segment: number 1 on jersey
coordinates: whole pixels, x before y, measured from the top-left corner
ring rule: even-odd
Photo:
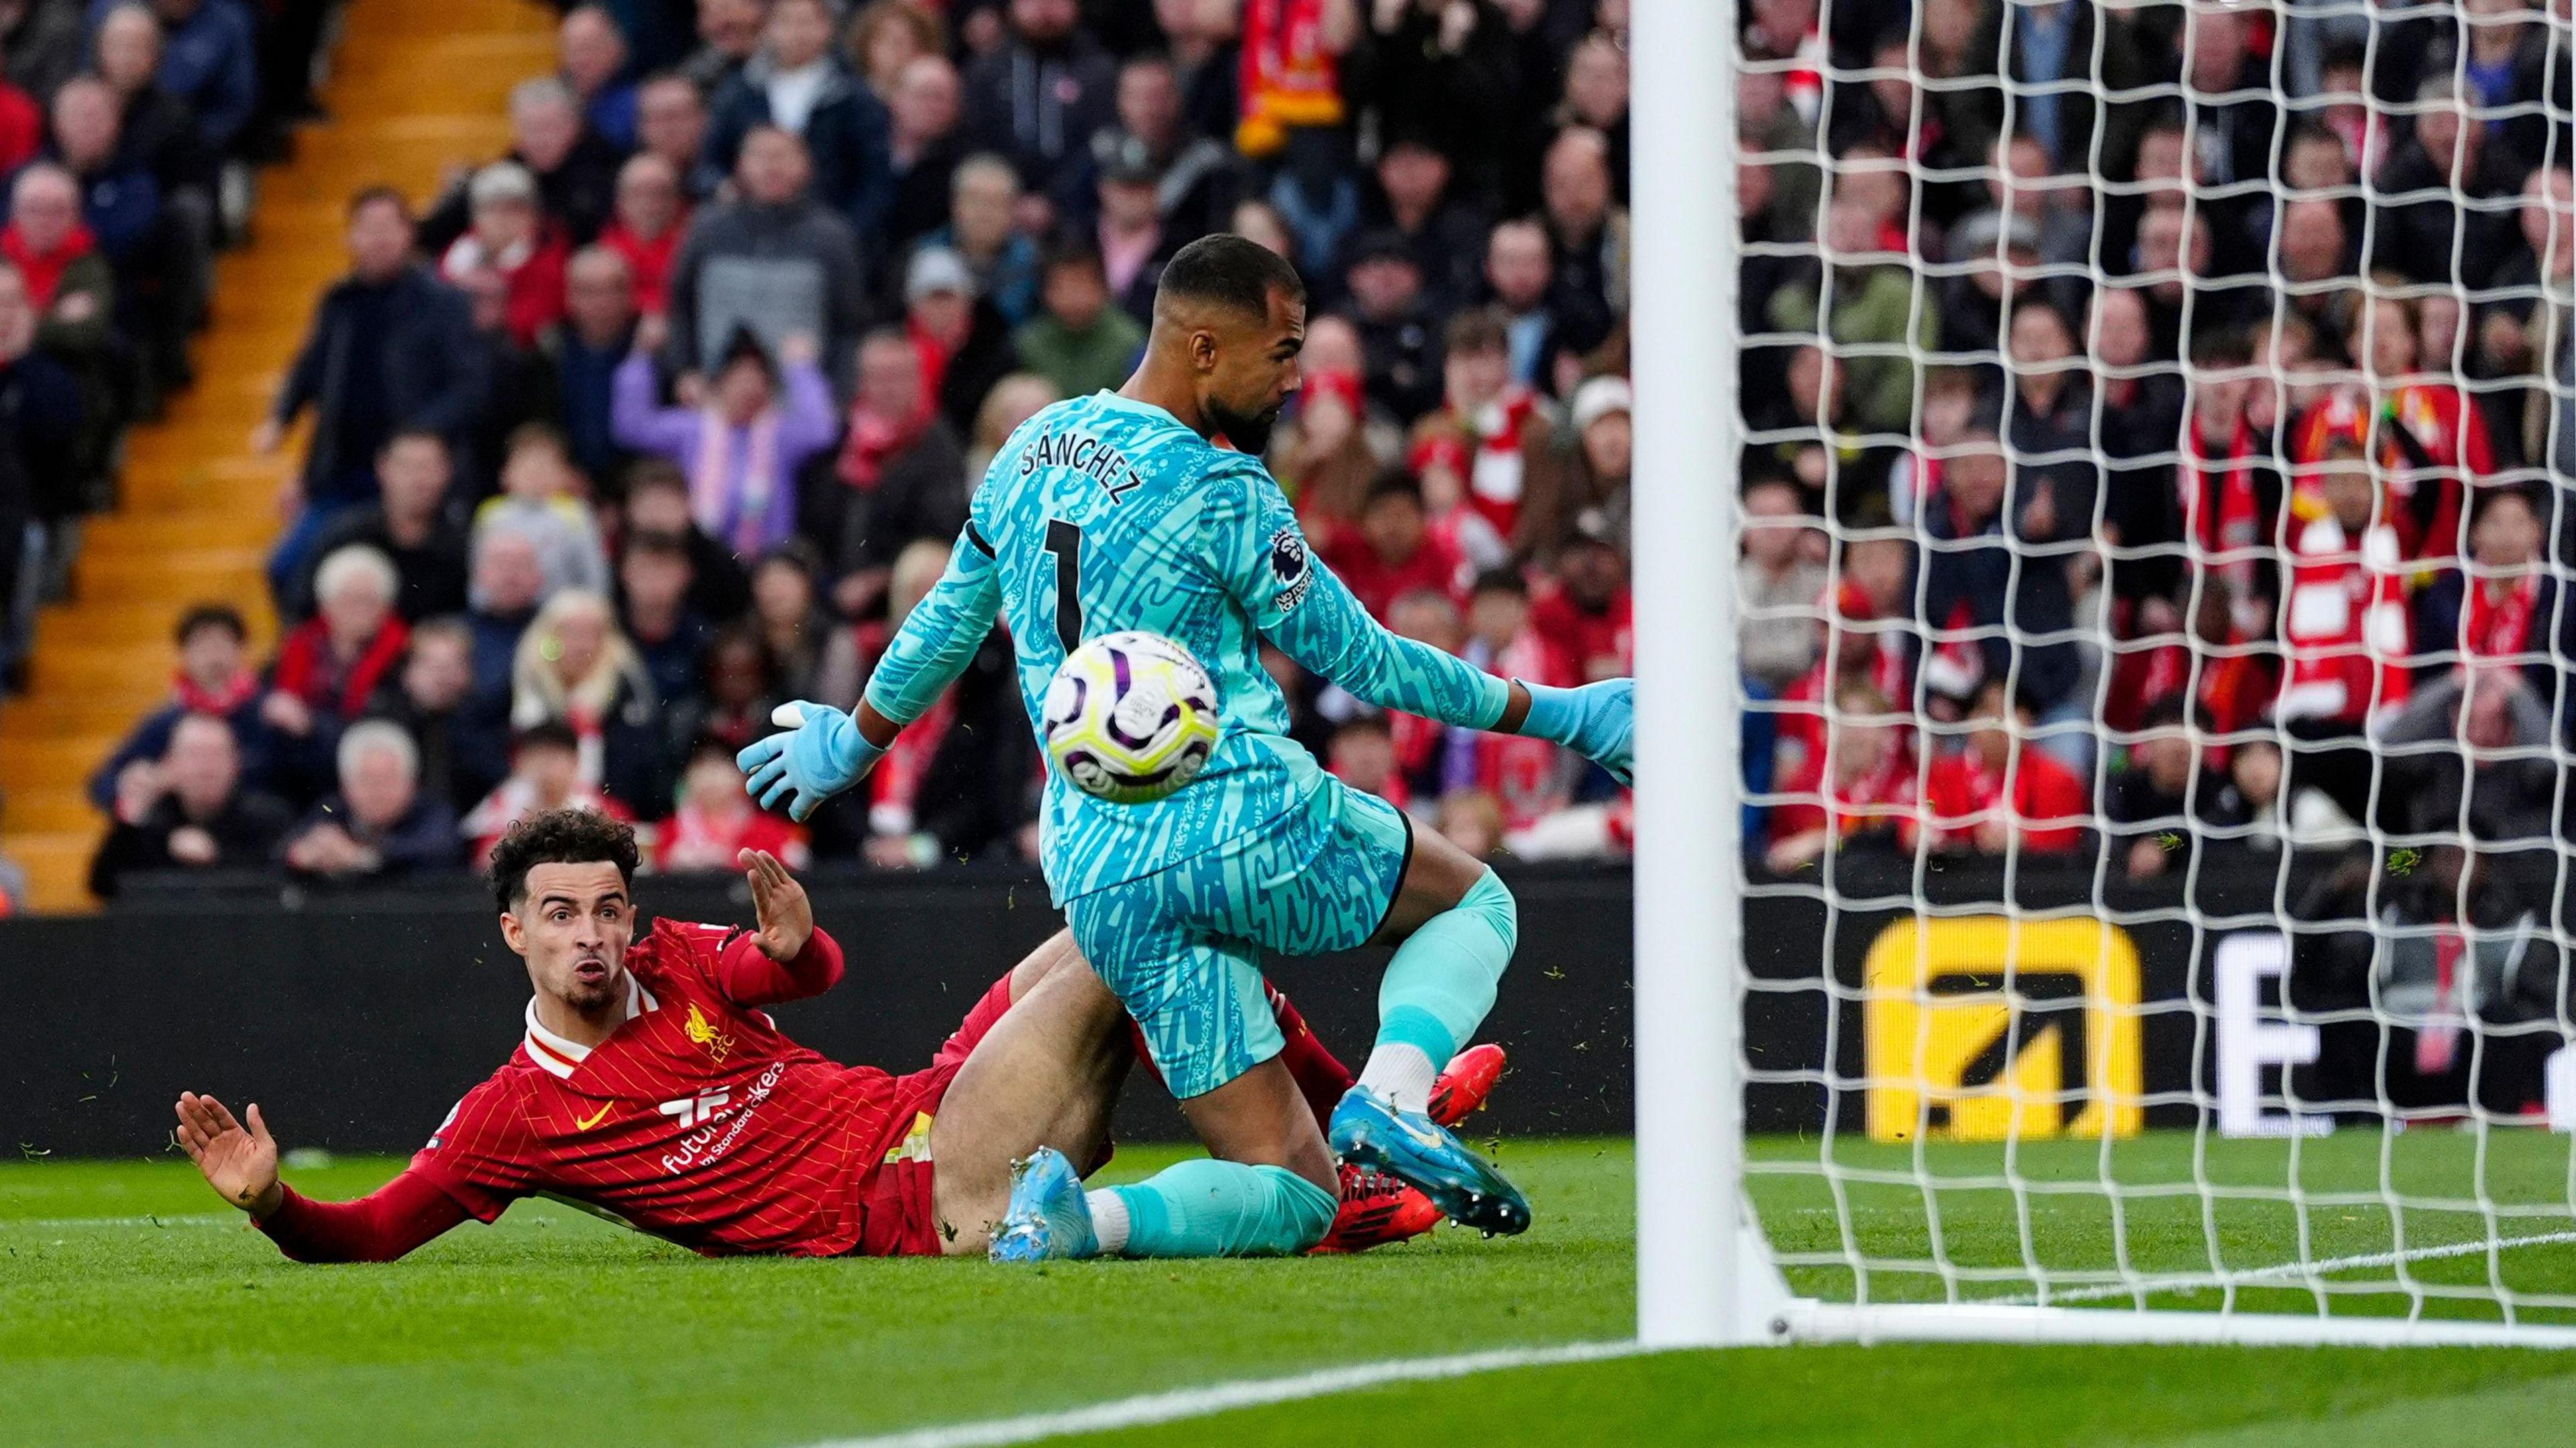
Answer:
[[[1070,521],[1049,519],[1043,551],[1055,557],[1057,593],[1056,610],[1056,632],[1063,649],[1069,655],[1079,646],[1082,635],[1082,617],[1079,597],[1081,529]]]

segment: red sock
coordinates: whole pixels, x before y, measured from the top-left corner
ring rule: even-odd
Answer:
[[[1321,1125],[1327,1125],[1333,1109],[1356,1080],[1352,1072],[1337,1059],[1310,1028],[1300,1012],[1277,987],[1265,981],[1265,992],[1286,1043],[1281,1057]]]

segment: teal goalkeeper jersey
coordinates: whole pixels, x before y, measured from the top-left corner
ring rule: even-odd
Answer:
[[[1083,641],[1127,629],[1175,638],[1204,664],[1219,694],[1223,736],[1200,777],[1162,802],[1126,806],[1090,798],[1049,769],[1041,825],[1043,864],[1057,903],[1150,874],[1335,799],[1311,753],[1288,738],[1288,703],[1259,658],[1264,636],[1304,667],[1368,702],[1468,727],[1491,728],[1505,711],[1509,685],[1442,651],[1388,633],[1314,556],[1284,495],[1257,458],[1215,447],[1163,409],[1104,392],[1051,405],[1017,430],[996,456],[972,500],[969,521],[937,586],[907,618],[868,685],[866,699],[883,716],[905,724],[922,714],[966,665],[1000,613],[1015,644],[1020,690],[1034,729],[1055,668]]]

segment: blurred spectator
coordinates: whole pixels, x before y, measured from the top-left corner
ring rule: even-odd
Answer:
[[[1023,366],[1048,376],[1062,394],[1076,397],[1123,386],[1136,365],[1146,337],[1146,328],[1124,308],[1111,306],[1112,292],[1099,250],[1087,244],[1072,241],[1049,255],[1043,267],[1043,311],[1016,330],[1011,341]]]
[[[1369,439],[1358,378],[1347,371],[1310,369],[1305,373],[1294,415],[1275,433],[1270,464],[1274,476],[1296,505],[1301,524],[1315,547],[1328,552],[1339,545],[1345,533],[1357,523],[1382,467]]]
[[[1503,852],[1506,829],[1504,806],[1487,791],[1462,787],[1442,795],[1436,804],[1435,823],[1441,835],[1476,859],[1489,859]]]
[[[721,170],[733,171],[744,139],[756,128],[775,127],[803,140],[809,162],[817,197],[840,213],[861,236],[872,235],[891,206],[893,185],[887,107],[854,76],[831,49],[835,13],[829,0],[771,0],[761,48],[737,74],[711,93],[707,158]]]
[[[981,400],[1008,374],[1020,369],[1005,313],[978,293],[974,279],[957,253],[938,247],[926,247],[914,255],[905,278],[906,329],[922,359],[925,377],[952,426],[971,424]]]
[[[944,55],[929,54],[916,57],[901,69],[887,98],[891,114],[890,158],[894,189],[892,203],[885,222],[884,249],[894,255],[906,255],[916,241],[951,220],[952,180],[966,154],[962,134],[962,83],[955,67]],[[893,8],[917,16],[903,0],[896,0]]]
[[[636,313],[658,317],[667,315],[671,272],[690,217],[679,174],[664,158],[647,152],[629,159],[619,173],[614,218],[601,234],[600,244],[625,261],[629,308]]]
[[[1407,425],[1439,404],[1441,384],[1434,304],[1424,296],[1424,273],[1412,245],[1396,232],[1386,231],[1363,236],[1354,249],[1346,278],[1367,363],[1368,397]]]
[[[844,34],[844,59],[879,99],[891,105],[904,76],[914,61],[926,57],[945,57],[950,50],[945,26],[937,13],[905,0],[871,0],[854,13]]]
[[[752,58],[760,43],[766,11],[760,0],[697,0],[696,29],[702,43],[682,67],[682,72],[702,94],[712,95],[736,76]]]
[[[555,428],[562,413],[560,381],[552,358],[538,346],[521,342],[511,329],[509,284],[499,271],[487,265],[460,273],[455,285],[466,297],[474,332],[484,356],[489,395],[462,455],[472,457],[479,464],[470,492],[477,496],[489,495],[497,484],[499,469],[507,463],[510,440],[526,427]]]
[[[109,378],[111,278],[78,221],[71,184],[61,171],[41,163],[21,172],[13,189],[21,204],[0,235],[0,388],[0,673],[12,667],[30,627],[37,576],[20,577],[21,558],[41,556],[41,536],[89,508],[88,488],[103,465],[103,441],[114,424]]]
[[[2576,689],[2570,689],[2569,672],[2576,667],[2576,610],[2546,560],[2544,524],[2529,492],[2510,486],[2485,488],[2471,524],[2470,570],[2446,569],[2416,593],[2414,643],[2419,683],[2450,667],[2454,655],[2461,666],[2489,663],[2518,666],[2534,693],[2560,722],[2562,735],[2576,740]]]
[[[774,669],[758,634],[738,622],[721,628],[703,656],[700,687],[678,702],[667,720],[667,738],[683,741],[705,735],[719,739],[726,748],[736,751],[775,730],[770,717],[775,706],[789,698],[779,690]]]
[[[2576,328],[2569,327],[2570,310],[2576,310],[2576,176],[2563,161],[2535,169],[2522,187],[2518,218],[2521,242],[2497,271],[2496,286],[2501,295],[2476,314],[2477,344],[2485,375],[2499,379],[2484,396],[2498,425],[2499,437],[2515,457],[2527,463],[2576,471],[2576,455],[2559,450],[2576,449],[2576,428],[2558,419],[2562,407],[2549,384],[2576,384]]]
[[[743,556],[752,556],[792,535],[797,521],[797,475],[807,458],[830,445],[835,427],[830,383],[816,364],[813,338],[792,333],[779,348],[777,370],[761,342],[747,331],[731,342],[705,391],[704,406],[656,406],[652,358],[639,349],[621,365],[616,378],[615,437],[623,445],[687,468],[692,511],[699,526]]]
[[[510,113],[513,147],[501,160],[520,164],[534,177],[545,215],[564,230],[573,246],[590,244],[611,213],[620,152],[586,123],[579,100],[564,82],[551,76],[523,81],[510,92]],[[422,246],[441,253],[471,224],[468,176],[451,186],[420,227]]]
[[[567,587],[604,593],[610,582],[596,514],[582,496],[581,479],[572,467],[563,437],[544,423],[529,423],[516,430],[508,440],[500,494],[485,501],[475,512],[473,525],[476,538],[495,532],[513,532],[529,538],[536,547],[544,574],[543,593],[548,597]]]
[[[709,123],[703,93],[686,77],[672,72],[646,77],[638,91],[638,156],[649,156],[662,163],[679,184],[683,198],[692,204],[705,201],[725,178],[704,160],[705,139]]]
[[[1081,25],[1076,0],[1009,0],[1009,36],[1000,48],[975,60],[964,75],[966,126],[973,145],[1008,157],[1028,190],[1042,195],[1047,182],[1078,157],[1088,138],[1115,119],[1116,63]]]
[[[35,97],[46,97],[80,68],[86,22],[81,7],[52,0],[0,0],[0,55],[5,55],[5,74],[13,85]]]
[[[449,246],[441,259],[441,275],[460,286],[471,272],[489,268],[503,279],[507,296],[507,329],[521,347],[533,347],[542,333],[564,316],[568,245],[539,212],[536,184],[525,168],[510,162],[498,162],[479,169],[466,189],[470,207],[470,227]]]
[[[621,152],[633,149],[637,142],[637,89],[623,80],[629,58],[626,37],[604,4],[583,4],[568,10],[557,30],[557,53],[560,78],[572,93],[588,126]]]
[[[1743,491],[1743,565],[1736,575],[1739,592],[1739,664],[1745,673],[1778,691],[1804,676],[1817,660],[1819,640],[1812,621],[1829,582],[1828,571],[1806,546],[1811,534],[1797,490],[1782,480],[1750,482]]]
[[[2411,649],[2405,565],[2396,531],[2388,522],[2381,480],[2363,457],[2360,441],[2340,433],[2328,441],[2325,459],[2315,471],[2322,514],[2296,527],[2282,614],[2286,670],[2273,716],[2293,739],[2318,747],[2296,749],[2291,760],[2291,789],[2318,786],[2357,821],[2372,815],[2373,759],[2363,740],[2372,723],[2406,703],[2411,680],[2404,662]]]
[[[886,329],[871,333],[861,345],[858,388],[835,471],[843,485],[835,539],[833,603],[842,615],[859,619],[875,612],[898,554],[923,539],[946,544],[963,527],[973,480],[968,478],[960,439],[924,385],[919,352],[902,332]]]
[[[128,773],[146,773],[166,753],[177,722],[192,714],[209,715],[225,722],[245,773],[255,779],[263,775],[268,748],[261,716],[261,679],[247,664],[247,628],[238,612],[224,604],[199,604],[184,612],[173,632],[180,657],[169,702],[143,717],[89,777],[86,789],[88,800],[102,810],[113,810],[116,799],[128,789]]]
[[[688,553],[692,576],[688,594],[689,605],[711,621],[737,617],[749,604],[748,574],[731,550],[707,535],[693,520],[689,476],[680,466],[660,458],[639,459],[629,470],[624,522],[628,537],[652,534],[679,539]]]
[[[24,90],[0,75],[0,171],[13,171],[36,155],[45,137],[45,116],[37,102]],[[153,62],[157,65],[158,28],[155,24],[152,28],[154,47]],[[149,13],[143,15],[149,23]]]
[[[1597,376],[1584,381],[1572,394],[1569,423],[1576,442],[1568,461],[1562,499],[1552,524],[1545,519],[1532,537],[1541,557],[1551,556],[1570,534],[1578,518],[1587,511],[1597,513],[1618,537],[1627,537],[1631,507],[1631,478],[1634,460],[1633,391],[1625,376]]]
[[[496,529],[477,532],[472,545],[473,573],[469,592],[470,610],[466,619],[472,642],[471,706],[483,717],[506,718],[510,705],[512,672],[520,640],[546,595],[544,565],[535,540],[518,530]]]
[[[1568,757],[1550,742],[1519,736],[1450,729],[1444,742],[1441,772],[1444,801],[1465,783],[1499,802],[1507,830],[1523,830],[1568,805]],[[1494,569],[1479,575],[1474,585],[1467,617],[1468,634],[1461,655],[1480,669],[1529,683],[1565,687],[1578,682],[1573,667],[1532,624],[1532,607],[1526,580],[1514,569]]]
[[[2028,705],[2012,699],[2006,679],[1991,675],[1979,685],[1966,719],[1964,747],[1940,753],[1929,765],[1925,786],[1927,840],[1936,848],[1965,848],[1980,854],[2065,853],[2079,848],[2091,810],[2091,783],[2041,748],[2026,747],[2035,717]]]
[[[2427,77],[2417,90],[2412,132],[2396,143],[2383,171],[2373,179],[2370,199],[2375,211],[2371,256],[2416,282],[2476,289],[2488,286],[2510,230],[2502,201],[2520,190],[2521,170],[2507,148],[2490,143],[2486,127],[2466,118],[2458,83],[2447,70]]]
[[[2029,497],[2046,502],[2056,521],[2047,541],[2089,534],[2101,488],[2093,437],[2095,410],[2084,358],[2078,351],[2072,324],[2053,302],[2035,294],[2017,298],[2010,313],[2006,341],[2011,387],[2005,399],[2005,441],[2022,461]]]
[[[1125,158],[1100,172],[1096,188],[1097,212],[1095,235],[1110,290],[1120,307],[1141,325],[1150,321],[1161,270],[1181,243],[1167,231],[1157,206],[1153,171],[1133,158]]]
[[[735,871],[739,853],[745,849],[770,852],[793,869],[802,870],[811,863],[811,853],[801,830],[777,816],[754,808],[744,791],[731,749],[720,740],[701,740],[688,756],[676,809],[655,831],[653,867],[664,873]]]
[[[1020,194],[1020,181],[1008,162],[997,156],[979,153],[959,163],[951,181],[948,225],[927,235],[913,255],[913,262],[935,250],[948,250],[968,268],[976,294],[996,308],[1008,324],[1016,326],[1032,317],[1039,302],[1041,254],[1033,239],[1014,224]]]
[[[571,258],[566,273],[566,317],[541,341],[555,368],[566,444],[574,464],[596,485],[609,485],[621,476],[629,454],[617,440],[614,427],[615,373],[633,349],[638,326],[636,290],[628,260],[605,240]]]
[[[1013,372],[995,382],[974,414],[965,463],[969,492],[982,481],[992,461],[1012,433],[1035,414],[1061,398],[1051,381],[1034,373]]]
[[[374,494],[373,462],[395,430],[418,427],[448,438],[452,454],[485,402],[487,355],[472,339],[470,314],[463,298],[410,261],[414,227],[400,193],[373,188],[353,196],[348,208],[351,273],[325,293],[269,417],[254,430],[252,448],[264,454],[276,452],[291,425],[309,406],[317,413],[304,465],[284,496],[297,515],[269,562],[273,585],[295,576],[322,531],[340,510],[366,502]]]
[[[338,790],[320,803],[293,829],[281,855],[289,868],[299,874],[344,880],[368,877],[385,878],[449,867],[459,860],[454,815],[445,802],[422,794],[418,787],[419,754],[410,737],[397,725],[379,719],[356,723],[341,736],[336,752]]]
[[[2378,822],[2389,831],[2417,835],[2448,835],[2486,843],[2548,841],[2554,837],[2563,772],[2552,763],[2558,735],[2548,705],[2510,665],[2476,662],[2445,677],[2409,698],[2376,735],[2382,777],[2377,788]]]
[[[1361,232],[1361,246],[1351,253],[1349,264],[1354,270],[1371,254],[1382,255],[1391,243],[1409,256],[1429,306],[1442,313],[1470,301],[1481,284],[1486,219],[1453,193],[1450,159],[1421,135],[1399,133],[1382,148],[1375,171],[1376,188],[1363,208],[1364,223],[1383,229]]]
[[[1155,208],[1162,231],[1176,248],[1213,230],[1234,198],[1236,159],[1229,145],[1187,128],[1178,76],[1169,58],[1149,51],[1129,58],[1119,68],[1115,94],[1117,124],[1094,133],[1090,140],[1090,169],[1099,176],[1118,171],[1146,174],[1153,178]]]
[[[1913,357],[1931,349],[1938,326],[1938,310],[1927,298],[1917,307],[1910,272],[1882,253],[1876,217],[1855,197],[1838,192],[1827,209],[1824,262],[1804,265],[1809,275],[1784,287],[1772,297],[1769,320],[1775,330],[1826,335],[1834,348],[1868,346],[1879,350],[1841,358],[1855,425],[1868,432],[1902,433],[1910,426],[1915,381]],[[1818,268],[1829,263],[1835,272],[1829,308],[1820,300],[1825,289]]]
[[[2041,727],[2037,744],[2080,773],[2091,769],[2091,736],[2082,729],[2088,699],[2081,689],[2083,661],[2075,642],[2072,588],[2067,566],[2072,544],[2090,534],[2091,516],[2058,509],[2050,484],[2026,476],[2016,483],[1990,426],[1972,425],[1958,454],[1945,460],[1940,488],[1927,507],[1923,530],[1933,544],[1924,561],[1918,621],[1944,650],[1965,644],[1964,664],[1976,679],[2011,680]],[[1973,685],[1953,686],[1963,697]]]
[[[1626,315],[1628,303],[1629,216],[1615,204],[1611,146],[1606,136],[1586,126],[1573,126],[1561,132],[1546,152],[1543,188],[1556,309],[1565,332],[1558,342],[1565,351],[1588,352],[1606,337],[1615,318]]]
[[[477,803],[507,773],[507,725],[501,711],[478,709],[474,696],[474,631],[463,618],[446,617],[426,620],[413,628],[408,653],[399,673],[379,686],[368,707],[367,718],[388,720],[400,726],[417,746],[420,758],[418,786],[422,793],[462,812]]]
[[[1388,722],[1382,714],[1361,714],[1340,724],[1333,732],[1325,760],[1326,770],[1348,787],[1380,797],[1402,809],[1410,809],[1411,801],[1405,780],[1396,768],[1397,758]]]
[[[259,81],[252,17],[237,0],[151,0],[164,36],[159,82],[191,107],[205,150],[218,155],[231,153],[259,103]],[[95,34],[117,0],[91,0],[88,10],[89,27]],[[14,54],[16,40],[6,42]]]
[[[121,265],[141,258],[162,217],[159,185],[136,161],[121,152],[119,124],[121,98],[100,79],[82,78],[65,83],[55,94],[50,107],[51,144],[47,154],[75,180],[81,195],[83,220],[108,258]]]
[[[407,624],[463,611],[467,602],[469,540],[448,506],[452,471],[445,441],[435,432],[407,428],[389,438],[378,460],[379,501],[343,511],[315,542],[314,556],[325,560],[349,545],[364,545],[390,560],[399,578],[394,610]],[[298,577],[284,605],[291,616],[302,617],[314,609],[315,576],[310,571]]]
[[[631,821],[633,814],[582,777],[580,740],[572,728],[556,720],[544,720],[517,730],[511,743],[509,775],[458,821],[459,834],[471,845],[468,862],[472,869],[487,869],[493,848],[510,826],[531,814],[566,808],[588,809]]]
[[[2228,817],[2231,808],[2230,781],[2203,765],[2201,749],[2189,727],[2185,703],[2170,695],[2149,708],[2141,724],[2143,735],[2128,748],[2128,767],[2112,778],[2104,799],[2104,813],[2110,825],[2132,827],[2110,831],[2128,879],[2141,880],[2185,870],[2192,860],[2202,823],[2239,823]]]
[[[178,230],[181,249],[201,268],[215,236],[214,190],[220,156],[206,146],[187,102],[163,85],[158,78],[163,49],[160,24],[147,4],[126,0],[108,12],[96,35],[96,71],[117,99],[120,160],[153,176],[161,194],[164,215]],[[188,301],[203,305],[203,278],[192,278]],[[0,91],[0,135],[5,135],[6,93]]]
[[[706,619],[688,602],[693,570],[685,544],[675,535],[630,531],[619,559],[620,620],[660,700],[674,701],[696,688],[699,660],[714,632]]]
[[[723,363],[745,328],[773,355],[792,337],[804,337],[818,358],[838,363],[859,332],[864,310],[857,238],[846,221],[807,195],[809,168],[803,143],[787,131],[760,125],[743,138],[735,171],[737,199],[704,207],[692,222],[671,273],[667,364],[678,374],[711,373]]]
[[[1428,589],[1454,598],[1463,588],[1466,563],[1453,547],[1428,532],[1420,483],[1400,471],[1389,471],[1371,485],[1355,527],[1338,535],[1325,552],[1325,561],[1375,617],[1386,618],[1395,599],[1415,589]]]
[[[1492,308],[1461,312],[1448,324],[1442,358],[1444,386],[1442,404],[1415,423],[1412,436],[1417,447],[1427,436],[1446,436],[1462,445],[1468,454],[1466,501],[1519,556],[1535,552],[1560,523],[1563,460],[1554,445],[1554,426],[1544,404],[1533,392],[1513,380],[1508,320]]]
[[[242,756],[223,717],[193,712],[181,717],[172,729],[165,755],[158,761],[142,762],[121,776],[112,825],[92,861],[88,879],[92,894],[113,899],[128,874],[186,869],[256,869],[265,867],[293,818],[284,803],[242,785]]]
[[[1533,624],[1584,683],[1634,673],[1633,605],[1624,546],[1601,518],[1587,514],[1580,521],[1557,561],[1553,586],[1534,590]]]
[[[1558,353],[1581,350],[1584,344],[1576,335],[1577,325],[1558,315],[1549,240],[1544,226],[1534,220],[1515,220],[1498,225],[1489,237],[1485,273],[1489,292],[1505,321],[1511,380],[1523,387],[1552,389]]]
[[[580,783],[601,788],[631,809],[655,807],[667,794],[661,712],[650,681],[633,647],[618,628],[608,600],[589,590],[569,589],[549,598],[522,635],[512,667],[511,727],[516,735],[548,721],[567,726],[578,739]]]
[[[292,740],[328,742],[333,729],[361,716],[378,686],[403,659],[409,630],[392,608],[400,581],[393,564],[379,550],[354,544],[325,556],[313,579],[317,614],[292,630],[281,643],[260,715],[269,727]]]
[[[1374,107],[1387,133],[1424,136],[1453,162],[1468,190],[1485,194],[1501,185],[1500,140],[1514,129],[1510,121],[1513,105],[1526,99],[1537,110],[1546,98],[1519,96],[1513,37],[1501,14],[1490,5],[1439,0],[1371,0],[1365,39],[1355,51],[1344,88],[1352,100]]]
[[[821,609],[815,574],[806,545],[800,540],[765,554],[751,570],[753,606],[748,622],[757,632],[779,687],[790,697],[810,697],[821,663],[829,624]]]
[[[1778,786],[1783,799],[1771,809],[1765,863],[1774,873],[1789,873],[1813,864],[1845,842],[1871,841],[1912,847],[1917,830],[1917,765],[1902,728],[1895,722],[1888,701],[1863,683],[1841,686],[1832,700],[1828,748],[1812,751]]]

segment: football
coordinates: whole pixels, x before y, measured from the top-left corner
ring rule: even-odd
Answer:
[[[1071,653],[1054,673],[1043,711],[1043,743],[1050,760],[1076,788],[1099,799],[1122,804],[1148,803],[1170,796],[1196,776],[1214,750],[1221,731],[1216,692],[1206,671],[1186,648],[1167,637],[1140,631],[1123,631],[1088,641]]]

